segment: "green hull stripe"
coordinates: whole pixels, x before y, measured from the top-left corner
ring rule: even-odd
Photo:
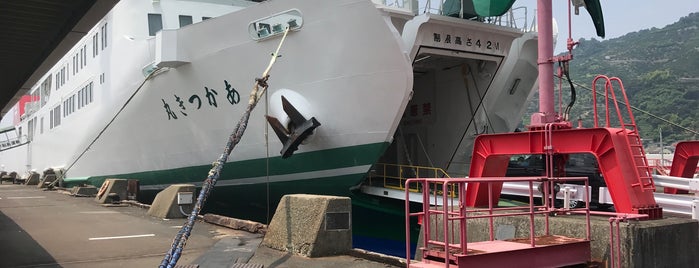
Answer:
[[[295,154],[289,158],[283,160],[280,156],[267,158],[263,158],[232,162],[226,163],[219,180],[230,180],[259,177],[328,170],[374,164],[389,145],[384,142],[323,150]],[[201,165],[174,169],[110,175],[106,176],[94,176],[82,181],[99,187],[106,178],[121,178],[138,179],[141,185],[163,185],[177,183],[185,183],[202,182],[206,177],[212,165]],[[71,182],[79,183],[78,179]],[[266,167],[269,161],[269,168]]]

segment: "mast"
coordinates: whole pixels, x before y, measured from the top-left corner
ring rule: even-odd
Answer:
[[[535,127],[551,123],[556,121],[556,115],[554,111],[554,95],[553,72],[553,41],[552,18],[552,0],[537,0],[537,18],[538,40],[538,70],[539,92],[539,112],[532,115],[530,124]]]

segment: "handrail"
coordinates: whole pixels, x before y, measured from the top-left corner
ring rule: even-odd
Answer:
[[[526,6],[520,6],[518,7],[513,7],[504,14],[500,16],[482,17],[478,17],[478,20],[486,24],[492,24],[517,29],[523,32],[532,32],[534,28],[529,26],[528,21],[528,10]],[[443,15],[444,9],[444,1],[434,1],[428,0],[423,2],[421,6],[419,3],[415,6],[412,0],[374,0],[374,2],[389,7],[406,10],[414,14],[428,14]],[[522,27],[518,27],[518,21],[522,21]],[[461,13],[463,13],[463,3],[461,3]],[[463,18],[463,14],[458,15]]]
[[[605,106],[605,127],[611,127],[610,111],[609,106],[610,99],[613,102],[616,114],[619,121],[619,127],[626,129],[626,126],[635,125],[635,120],[629,104],[629,100],[622,82],[618,77],[610,77],[603,75],[598,75],[593,79],[592,86],[593,115],[594,127],[599,127],[598,121],[597,94],[597,84],[598,80],[603,79],[605,82],[604,86]],[[613,85],[613,82],[617,82],[623,97],[624,103],[626,105],[629,118],[631,124],[626,124],[622,115]]]
[[[378,178],[378,179],[382,180],[382,186],[385,188],[389,188],[403,191],[405,189],[405,181],[410,178],[451,178],[446,171],[440,168],[411,165],[392,164],[384,163],[376,163],[368,177],[369,184],[374,186],[377,182],[373,180]],[[412,192],[420,192],[421,188],[417,187],[409,190]],[[452,190],[450,190],[450,196],[454,197],[456,193]],[[376,170],[381,170],[382,174],[375,174]],[[411,172],[414,174],[406,174],[406,170]]]
[[[444,188],[450,187],[459,191],[458,200],[449,202],[451,199],[444,193],[442,194],[443,202],[443,207],[431,207],[427,199],[432,197],[423,192],[422,211],[412,212],[409,204],[406,200],[405,211],[406,217],[405,221],[406,227],[406,256],[411,257],[410,230],[410,217],[418,217],[422,219],[423,233],[423,245],[417,245],[429,251],[435,247],[439,247],[446,266],[458,255],[468,255],[467,221],[471,219],[488,218],[489,241],[495,240],[493,219],[499,217],[522,216],[529,216],[529,243],[531,247],[536,247],[535,226],[534,215],[544,215],[547,219],[552,212],[572,213],[578,212],[586,215],[587,222],[585,239],[589,241],[591,237],[589,199],[585,194],[585,207],[577,209],[556,209],[551,202],[535,207],[534,202],[535,182],[543,182],[550,185],[555,182],[578,181],[584,181],[585,187],[589,189],[589,182],[587,177],[565,177],[549,179],[540,177],[487,177],[473,178],[421,178],[407,179],[406,184],[418,184],[423,188],[429,188],[433,185],[440,185]],[[527,182],[529,187],[529,206],[521,206],[495,209],[491,198],[487,209],[468,208],[464,206],[466,186],[469,182],[487,183],[488,187],[488,192],[492,192],[493,183],[512,182]],[[544,195],[548,196],[555,193],[550,192],[551,187],[544,187]],[[407,201],[410,193],[406,189],[405,193]],[[549,229],[546,225],[545,232],[549,236]],[[478,212],[487,213],[479,215],[471,215]],[[544,223],[548,226],[548,219]]]

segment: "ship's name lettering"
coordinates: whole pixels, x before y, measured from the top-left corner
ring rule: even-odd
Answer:
[[[196,94],[193,94],[185,99],[174,93],[171,100],[174,100],[175,108],[171,108],[170,103],[163,98],[161,100],[166,113],[168,120],[177,120],[181,116],[187,117],[190,113],[202,109],[202,97]],[[237,105],[240,101],[240,95],[236,89],[232,87],[228,81],[224,80],[226,99],[231,105]],[[205,86],[203,88],[204,93],[202,93],[206,102],[211,107],[218,108],[217,96],[220,94],[216,89]],[[187,110],[188,107],[192,109]],[[222,95],[225,92],[221,92]]]
[[[484,48],[489,50],[500,51],[500,45],[498,41],[488,40],[470,37],[466,36],[462,36],[447,34],[437,33],[433,33],[433,42],[438,43],[451,44],[459,46],[464,46],[470,48]]]

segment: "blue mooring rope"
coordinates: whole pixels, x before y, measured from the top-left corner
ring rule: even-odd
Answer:
[[[257,104],[262,94],[267,90],[268,86],[269,72],[279,56],[279,52],[283,43],[291,28],[286,27],[283,36],[266,69],[263,73],[261,78],[256,78],[254,86],[250,96],[247,108],[242,117],[229,137],[223,152],[216,162],[214,162],[212,168],[209,172],[207,178],[204,182],[196,203],[185,224],[180,230],[176,236],[170,249],[166,254],[159,267],[162,268],[173,268],[176,264],[180,257],[184,247],[203,205],[216,183],[222,169],[234,147],[239,143],[246,129],[251,112]],[[261,87],[261,92],[257,92]]]
[[[259,99],[256,95],[254,101],[251,101],[242,117],[237,124],[234,131],[230,135],[226,145],[222,154],[213,164],[212,168],[202,186],[201,190],[194,207],[188,218],[186,223],[177,234],[170,249],[166,254],[159,267],[162,268],[172,268],[177,264],[187,240],[190,235],[196,220],[197,216],[201,210],[209,194],[215,185],[222,169],[234,147],[239,143],[247,126],[251,112],[257,104]],[[257,80],[255,87],[261,86],[263,91],[267,88],[266,82],[269,76],[267,75],[262,78]],[[258,90],[253,90],[255,95]],[[254,97],[251,94],[251,99]]]

